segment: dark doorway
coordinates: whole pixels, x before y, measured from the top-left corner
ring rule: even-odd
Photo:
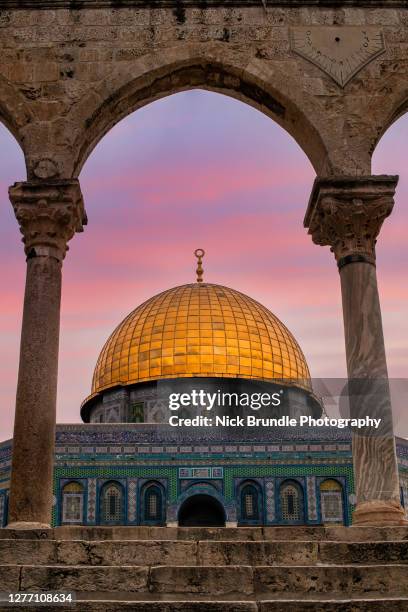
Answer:
[[[216,499],[209,495],[203,494],[197,494],[187,499],[182,505],[179,512],[179,526],[192,527],[225,527],[225,512],[223,506]]]

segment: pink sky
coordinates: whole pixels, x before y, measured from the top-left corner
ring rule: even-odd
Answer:
[[[302,347],[314,377],[342,377],[346,374],[339,280],[334,259],[328,248],[315,247],[303,228],[303,218],[315,173],[303,152],[285,131],[255,109],[222,95],[195,90],[174,95],[143,108],[119,123],[101,142],[87,161],[80,178],[90,222],[84,233],[73,238],[64,266],[58,407],[58,422],[79,422],[79,405],[89,392],[94,365],[106,338],[125,315],[145,299],[169,287],[193,281],[195,264],[192,253],[196,247],[205,248],[205,280],[234,287],[265,304],[290,328]],[[406,165],[408,117],[400,119],[384,136],[374,156],[373,173],[401,174],[394,214],[384,224],[378,245],[378,274],[390,377],[407,377],[408,298],[406,237],[408,228],[408,171]],[[16,180],[25,180],[25,171],[21,151],[11,135],[0,124],[0,274],[2,281],[0,295],[0,402],[0,440],[11,436],[12,429],[25,272],[25,262],[19,233],[7,195],[7,187]],[[395,424],[399,433],[408,436],[408,419],[398,412]]]

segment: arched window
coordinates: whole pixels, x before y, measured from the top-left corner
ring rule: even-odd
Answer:
[[[164,520],[164,495],[162,486],[158,483],[153,482],[145,484],[142,490],[141,500],[142,506],[141,510],[142,524],[163,524]]]
[[[261,522],[261,494],[258,486],[254,483],[248,482],[241,485],[240,496],[240,523],[256,524]]]
[[[320,486],[321,514],[323,523],[339,523],[343,524],[344,520],[343,514],[343,492],[341,484],[337,481],[333,479],[329,479],[322,482]]]
[[[285,523],[299,523],[303,522],[303,493],[299,484],[293,481],[287,481],[282,484],[280,490],[280,507],[281,521]]]
[[[67,483],[63,488],[62,493],[62,523],[82,523],[83,519],[83,485],[75,481]]]
[[[109,482],[104,485],[101,492],[100,507],[100,520],[102,524],[123,524],[124,520],[123,511],[123,490],[121,484],[114,482]]]

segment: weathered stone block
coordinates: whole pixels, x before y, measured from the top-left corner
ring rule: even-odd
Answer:
[[[258,612],[288,612],[288,605],[291,605],[291,609],[297,612],[399,612],[405,609],[408,603],[406,600],[376,598],[352,600],[343,598],[333,599],[318,599],[308,600],[291,598],[290,602],[286,601],[263,601],[258,603]]]
[[[319,561],[322,563],[330,563],[334,564],[341,563],[351,564],[366,563],[408,563],[408,541],[401,542],[363,542],[359,543],[351,542],[347,543],[337,542],[319,542]]]
[[[199,563],[203,565],[267,565],[287,564],[302,565],[309,565],[317,563],[318,545],[314,542],[287,542],[199,542]]]
[[[22,539],[16,540],[12,540],[0,539],[0,565],[23,565],[28,563],[43,564],[51,564],[56,562],[56,543],[50,540],[26,540]]]
[[[21,590],[70,590],[80,592],[113,592],[117,591],[132,592],[140,592],[147,591],[148,567],[106,567],[68,566],[25,566],[22,571],[21,582]]]
[[[0,565],[0,580],[1,590],[4,592],[15,592],[19,590],[19,585],[20,567],[13,565]]]
[[[305,567],[260,567],[254,568],[254,576],[255,592],[259,594],[272,593],[297,593],[301,592],[309,594],[315,593],[338,594],[365,594],[369,593],[378,595],[388,593],[397,596],[406,595],[408,591],[408,566],[398,565],[391,566],[387,565],[361,565],[359,566],[327,566]]]
[[[253,575],[252,568],[248,567],[231,566],[227,567],[186,567],[175,566],[171,567],[151,567],[149,586],[151,593],[182,594],[211,594],[211,597],[215,598],[220,595],[224,596],[241,595],[249,595],[253,593]]]
[[[91,564],[89,549],[90,547],[87,542],[72,541],[70,542],[63,541],[55,543],[56,547],[57,564],[70,565],[74,565]]]
[[[115,541],[113,542],[94,542],[89,545],[89,562],[94,565],[197,565],[197,543],[192,541],[190,542],[173,541],[175,542],[157,541]]]

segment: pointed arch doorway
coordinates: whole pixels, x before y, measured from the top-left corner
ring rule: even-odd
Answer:
[[[186,499],[181,506],[178,515],[178,522],[180,527],[225,527],[226,516],[225,511],[221,503],[213,496],[201,493],[190,496]]]

